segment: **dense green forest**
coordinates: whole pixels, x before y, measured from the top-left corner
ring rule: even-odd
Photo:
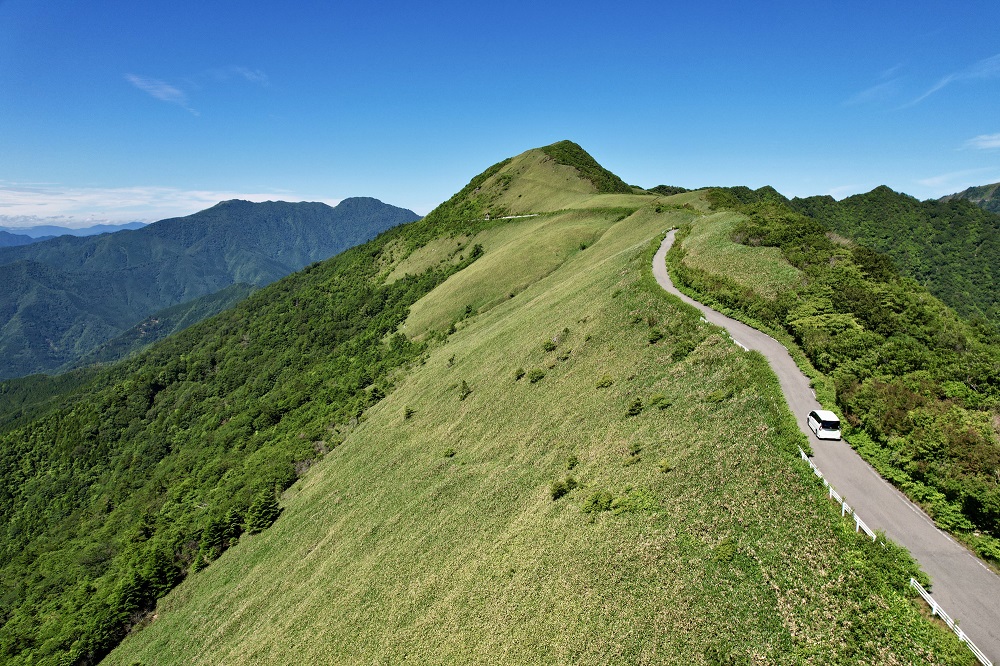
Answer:
[[[685,264],[682,242],[670,257],[673,272],[682,283],[723,306],[775,329],[787,331],[805,352],[814,366],[834,381],[838,405],[848,422],[848,440],[883,474],[929,510],[940,526],[964,535],[982,556],[1000,563],[1000,415],[1000,330],[983,320],[965,321],[913,280],[899,275],[890,257],[854,243],[840,242],[816,219],[792,210],[773,189],[714,189],[709,196],[716,209],[737,210],[747,217],[733,232],[733,240],[742,244],[779,247],[785,260],[804,274],[801,286],[771,299],[755,294],[723,276],[709,274]]]
[[[100,345],[93,351],[68,365],[66,369],[84,367],[96,364],[114,362],[153,343],[232,307],[249,296],[255,290],[252,285],[237,283],[221,290],[196,299],[161,310],[148,317],[120,335]]]
[[[338,204],[229,201],[187,217],[167,219],[138,229],[87,237],[65,236],[18,247],[0,248],[0,327],[0,379],[58,370],[72,364],[158,311],[211,294],[237,283],[261,286],[368,239],[393,226],[418,219],[415,213],[368,198],[350,198]]]
[[[883,186],[868,193],[845,198],[839,202],[828,196],[792,200],[790,205],[794,209],[816,219],[829,229],[889,256],[902,274],[911,277],[965,317],[980,316],[1000,324],[1000,215],[980,208],[965,200],[945,201],[921,201]]]
[[[0,660],[6,663],[94,663],[145,617],[152,604],[190,571],[206,566],[244,533],[262,530],[276,517],[277,495],[338,441],[391,389],[396,368],[419,360],[423,347],[394,332],[412,303],[481,255],[481,249],[455,247],[456,261],[382,285],[383,252],[410,252],[425,229],[441,224],[437,216],[410,227],[407,237],[391,230],[370,243],[313,266],[259,291],[237,307],[170,338],[101,373],[61,384],[45,379],[8,383],[7,408],[24,402],[37,417],[24,426],[15,418],[0,438]]]

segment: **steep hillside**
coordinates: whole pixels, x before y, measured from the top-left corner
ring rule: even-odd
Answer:
[[[67,405],[0,438],[3,522],[0,654],[9,663],[90,663],[132,629],[107,663],[587,663],[894,662],[969,663],[955,638],[925,620],[905,592],[914,565],[898,549],[875,546],[844,523],[797,456],[798,435],[762,357],[742,353],[726,336],[657,288],[649,274],[650,254],[666,229],[698,219],[696,197],[596,193],[592,182],[536,149],[494,166],[429,216],[260,290],[234,309],[169,338],[62,396]],[[475,214],[503,198],[511,204],[535,197],[538,204],[511,221]],[[546,188],[556,192],[554,205],[538,199]]]
[[[942,197],[941,201],[948,202],[946,201],[966,200],[988,211],[996,213],[1000,213],[1000,182],[988,185],[971,187],[961,192]]]
[[[95,350],[63,367],[60,371],[86,366],[97,363],[107,363],[119,360],[153,343],[232,307],[250,295],[254,289],[251,285],[237,283],[221,290],[193,300],[161,310],[148,317],[120,335],[98,346]]]
[[[790,205],[796,210],[812,217],[833,231],[889,256],[902,274],[911,277],[964,316],[980,316],[1000,324],[1000,215],[983,210],[965,201],[920,201],[882,186],[867,193],[846,198],[839,202],[828,196],[794,200]]]
[[[833,234],[815,218],[796,213],[768,190],[742,190],[714,190],[709,196],[718,210],[687,229],[671,257],[675,279],[695,292],[773,331],[802,353],[820,374],[815,382],[831,403],[834,399],[850,425],[845,437],[872,465],[926,509],[939,525],[959,536],[984,558],[1000,564],[1000,372],[1000,333],[985,322],[967,322],[913,280],[901,276],[887,256]],[[882,214],[888,229],[894,220],[925,219],[919,214],[907,219],[906,212],[927,212],[918,202],[883,189],[847,204],[842,211],[864,210],[866,202]],[[813,212],[830,203],[821,199],[793,202]],[[963,211],[989,215],[966,204],[949,204]],[[908,246],[900,221],[897,244]]]
[[[214,293],[238,282],[258,287],[368,239],[392,226],[418,218],[415,214],[368,198],[347,199],[334,208],[321,203],[301,203],[228,201],[188,217],[165,220],[135,230],[89,237],[65,236],[20,247],[0,248],[0,280],[6,287],[0,294],[0,379],[50,371],[75,362],[158,311]]]

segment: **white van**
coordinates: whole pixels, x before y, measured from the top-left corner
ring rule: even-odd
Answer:
[[[824,439],[841,440],[841,430],[840,421],[836,415],[832,412],[827,410],[814,410],[809,413],[807,420],[808,427],[813,431],[817,438]]]

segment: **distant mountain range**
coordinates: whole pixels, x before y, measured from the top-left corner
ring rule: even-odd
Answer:
[[[29,237],[37,240],[41,240],[64,235],[80,236],[81,237],[115,232],[125,230],[132,230],[144,228],[148,224],[141,222],[129,222],[121,224],[101,224],[80,228],[75,228],[53,225],[19,226],[10,226],[0,225],[0,231]]]
[[[163,220],[138,229],[81,237],[67,235],[27,245],[0,248],[0,284],[6,285],[0,296],[0,379],[52,371],[69,366],[156,312],[189,302],[202,319],[233,303],[227,297],[206,301],[197,300],[237,284],[245,285],[243,294],[371,238],[390,227],[420,218],[415,213],[368,198],[349,198],[334,208],[322,203],[306,203],[227,201],[190,216]],[[192,317],[173,311],[169,321],[193,323]]]
[[[996,213],[1000,213],[1000,183],[994,183],[989,185],[977,186],[968,188],[960,192],[942,197],[941,201],[967,200],[984,209]]]
[[[102,224],[81,228],[74,228],[51,225],[23,226],[0,226],[0,248],[27,245],[66,235],[80,237],[92,236],[126,230],[133,230],[145,227],[147,223],[137,222],[130,222],[116,225]]]
[[[6,231],[0,230],[0,247],[11,247],[31,244],[40,240],[44,240],[52,237],[53,236],[44,237],[40,239],[22,234],[17,234]]]

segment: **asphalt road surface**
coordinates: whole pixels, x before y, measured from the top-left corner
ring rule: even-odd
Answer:
[[[830,483],[868,526],[907,548],[931,578],[932,587],[929,591],[938,603],[960,626],[969,638],[993,661],[1000,661],[1000,578],[964,547],[936,527],[928,516],[876,472],[844,441],[818,440],[805,423],[808,412],[822,407],[814,397],[807,377],[800,371],[784,346],[769,336],[695,301],[678,291],[671,282],[665,266],[665,255],[673,242],[675,231],[670,231],[653,259],[653,274],[659,284],[667,291],[703,312],[706,320],[726,329],[737,344],[764,354],[778,378],[785,398],[801,429],[809,438],[814,454],[812,460]]]

